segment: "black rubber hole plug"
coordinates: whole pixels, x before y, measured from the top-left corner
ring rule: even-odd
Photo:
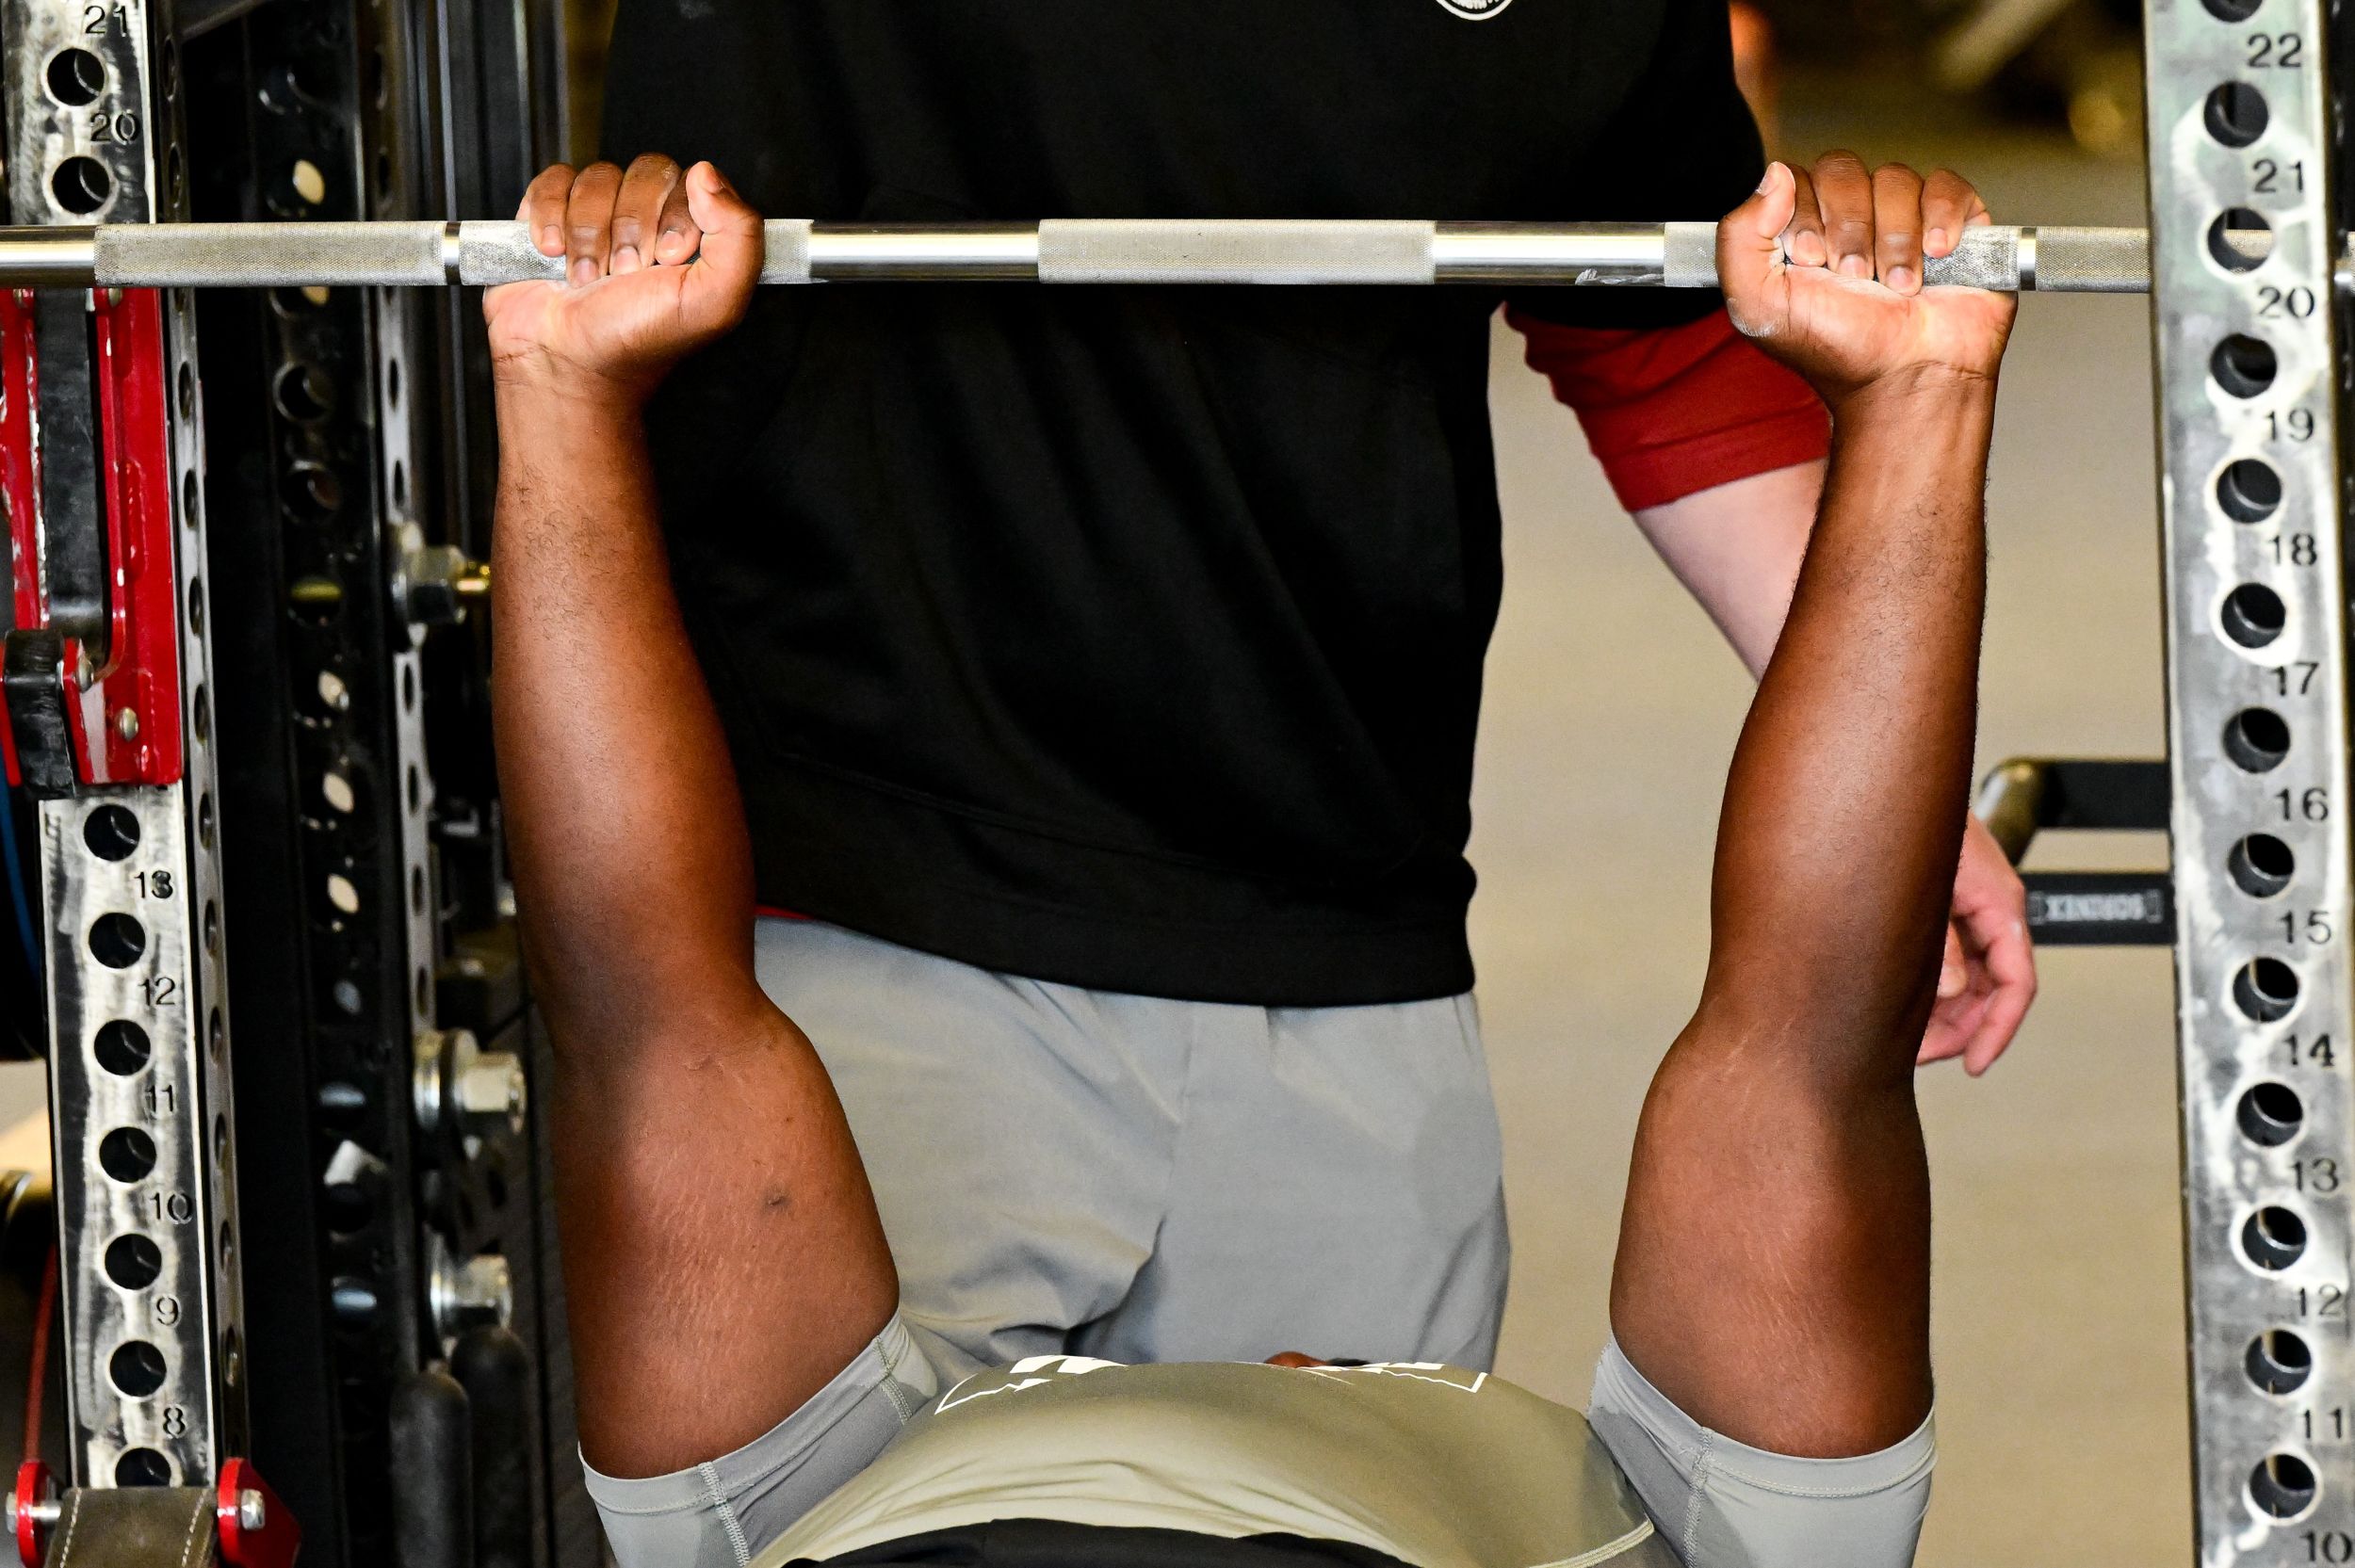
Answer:
[[[2241,1096],[2236,1117],[2242,1132],[2253,1142],[2266,1147],[2279,1147],[2297,1138],[2303,1122],[2303,1105],[2298,1095],[2288,1086],[2276,1082],[2264,1082],[2253,1086]]]
[[[2270,388],[2278,373],[2278,358],[2271,346],[2260,338],[2237,333],[2226,337],[2212,353],[2210,364],[2212,376],[2222,389],[2233,396],[2246,399],[2259,396]]]
[[[92,811],[85,820],[83,834],[86,846],[91,853],[107,862],[119,862],[127,858],[136,850],[141,836],[140,823],[132,812],[120,804],[105,804]]]
[[[2260,459],[2242,459],[2227,466],[2217,479],[2216,493],[2219,507],[2235,521],[2246,525],[2263,522],[2279,509],[2282,497],[2282,485],[2279,473]]]
[[[141,1290],[158,1278],[162,1268],[161,1251],[151,1238],[135,1233],[120,1237],[108,1245],[105,1254],[105,1266],[107,1276],[117,1285],[127,1290]]]
[[[153,1171],[158,1154],[148,1133],[136,1127],[120,1127],[106,1134],[100,1143],[100,1163],[106,1173],[117,1181],[129,1184],[141,1180]]]
[[[2300,989],[2298,974],[2279,959],[2262,958],[2251,961],[2237,973],[2233,983],[2233,1000],[2247,1017],[2260,1024],[2278,1022],[2294,1010]]]
[[[99,1028],[93,1042],[93,1052],[102,1068],[114,1075],[127,1076],[141,1071],[148,1063],[152,1051],[150,1038],[140,1026],[127,1020],[113,1020]]]
[[[2292,1211],[2276,1205],[2259,1209],[2243,1224],[2242,1242],[2246,1256],[2262,1270],[2276,1271],[2292,1267],[2302,1255],[2307,1246],[2307,1230],[2301,1219]]]
[[[2286,624],[2286,606],[2277,592],[2264,585],[2251,583],[2236,587],[2224,602],[2221,618],[2226,637],[2241,648],[2254,650],[2264,648],[2279,639]]]
[[[2253,144],[2265,132],[2270,119],[2265,97],[2257,89],[2243,83],[2230,82],[2214,89],[2206,100],[2204,118],[2209,134],[2219,143],[2236,150]]]
[[[2228,858],[2228,872],[2239,889],[2254,897],[2272,897],[2285,889],[2296,874],[2296,856],[2287,844],[2269,833],[2250,833],[2235,844]]]
[[[2313,1505],[2317,1492],[2314,1474],[2305,1462],[2291,1454],[2276,1453],[2260,1462],[2251,1472],[2249,1486],[2250,1497],[2261,1512],[2277,1519],[2292,1519],[2303,1513]]]
[[[2225,752],[2234,764],[2249,773],[2263,773],[2277,768],[2289,754],[2292,741],[2287,724],[2280,715],[2263,707],[2241,710],[2227,725],[2223,738]]]
[[[2259,1334],[2249,1345],[2244,1364],[2251,1382],[2260,1391],[2277,1395],[2292,1393],[2304,1384],[2312,1373],[2312,1351],[2300,1336],[2286,1329],[2273,1329]]]

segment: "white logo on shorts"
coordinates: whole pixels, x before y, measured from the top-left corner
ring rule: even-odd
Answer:
[[[1437,0],[1443,8],[1461,18],[1477,21],[1489,19],[1501,13],[1511,4],[1513,0]]]

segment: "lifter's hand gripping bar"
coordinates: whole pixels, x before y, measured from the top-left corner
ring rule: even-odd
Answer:
[[[1053,283],[1489,284],[1715,287],[1715,224],[1694,222],[1645,225],[1440,223],[1419,221],[1055,219],[1032,225],[851,225],[780,218],[767,222],[764,284],[861,281],[990,280]],[[0,287],[430,286],[561,280],[564,258],[542,255],[522,223],[393,221],[0,228]],[[2149,290],[2148,237],[2140,229],[1980,226],[1968,230],[1953,255],[1925,262],[1925,282],[2010,291],[2137,293]],[[2250,250],[2270,236],[2249,235]]]

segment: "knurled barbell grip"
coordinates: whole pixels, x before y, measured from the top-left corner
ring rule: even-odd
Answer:
[[[1713,287],[1714,225],[1486,224],[1409,221],[1058,219],[1032,225],[849,225],[782,219],[767,223],[764,283],[849,281],[995,280],[1062,283],[1502,284]],[[481,285],[561,277],[562,259],[542,256],[521,223],[471,221],[145,225],[0,229],[0,286],[386,286]],[[1981,226],[1969,231],[1954,254],[1926,264],[1929,283],[2061,292],[2140,292],[2148,289],[2148,240],[2139,229]]]

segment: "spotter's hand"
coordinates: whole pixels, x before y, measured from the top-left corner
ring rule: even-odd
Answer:
[[[1986,207],[1968,182],[1943,170],[1925,180],[1901,165],[1871,170],[1851,153],[1830,153],[1809,173],[1773,163],[1758,192],[1718,226],[1718,270],[1732,322],[1767,352],[1805,376],[1837,413],[1856,394],[1885,380],[1950,373],[1993,380],[2016,313],[2015,297],[1970,288],[1923,285],[1925,258],[1949,255],[1967,227],[1990,221]]]
[[[666,156],[637,157],[626,171],[609,163],[547,169],[528,187],[519,214],[544,254],[566,258],[566,281],[513,283],[489,290],[483,299],[495,374],[502,387],[523,386],[640,404],[675,363],[738,324],[748,305],[764,259],[762,221],[708,162],[685,170]]]

